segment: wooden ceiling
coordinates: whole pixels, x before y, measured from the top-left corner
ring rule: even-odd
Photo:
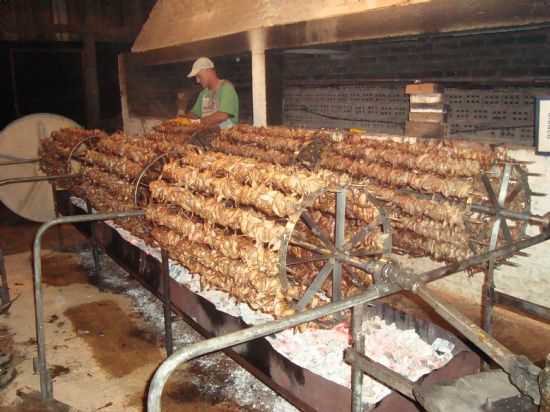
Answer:
[[[0,4],[0,41],[80,41],[83,31],[93,31],[96,41],[130,43],[134,41],[155,2],[155,0],[48,0],[2,0]]]

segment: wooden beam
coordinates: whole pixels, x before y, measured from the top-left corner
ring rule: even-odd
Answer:
[[[99,126],[100,110],[99,88],[98,83],[97,67],[96,44],[95,32],[93,31],[95,14],[95,0],[86,0],[86,5],[85,30],[90,29],[84,33],[83,38],[82,66],[85,95],[86,119],[88,128],[94,128]]]

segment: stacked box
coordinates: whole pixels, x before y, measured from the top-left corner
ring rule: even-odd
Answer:
[[[441,138],[445,136],[447,113],[447,108],[444,102],[443,89],[440,84],[432,83],[421,83],[417,84],[411,84],[406,86],[406,92],[410,97],[410,105],[409,118],[406,125],[406,135],[418,137]]]

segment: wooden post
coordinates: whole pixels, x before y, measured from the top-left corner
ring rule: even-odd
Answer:
[[[85,9],[85,21],[83,37],[82,67],[85,95],[86,119],[88,128],[94,128],[99,126],[100,110],[99,90],[97,72],[96,45],[94,20],[95,22],[95,4],[94,0],[86,0]]]

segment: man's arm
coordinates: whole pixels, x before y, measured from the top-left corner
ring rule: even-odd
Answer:
[[[201,124],[203,124],[207,126],[217,126],[221,123],[228,119],[230,117],[228,113],[222,112],[216,112],[209,115],[205,116],[201,118]]]

